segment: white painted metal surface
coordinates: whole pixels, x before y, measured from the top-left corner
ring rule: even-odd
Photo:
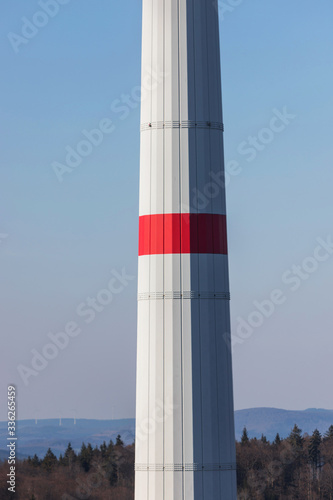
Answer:
[[[224,167],[218,14],[217,0],[143,0],[142,82],[145,90],[142,100],[141,123],[140,217],[151,221],[140,238],[145,248],[139,257],[138,299],[138,343],[136,437],[136,475],[135,500],[236,500],[236,481],[231,354],[227,340],[230,331],[228,257],[223,252],[184,252],[183,242],[180,250],[167,253],[166,248],[174,240],[176,247],[185,223],[169,232],[167,225],[171,219],[148,217],[165,214],[207,214],[207,225],[197,238],[213,241],[213,226],[208,214],[225,215],[226,211],[222,171]],[[160,234],[169,239],[161,243]],[[191,226],[190,233],[197,230]]]

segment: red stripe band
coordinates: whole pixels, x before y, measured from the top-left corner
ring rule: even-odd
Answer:
[[[217,214],[190,214],[166,214],[148,215],[139,217],[139,256],[147,255],[166,254],[227,254],[227,243],[226,216]]]

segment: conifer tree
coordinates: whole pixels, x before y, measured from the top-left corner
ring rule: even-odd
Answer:
[[[76,454],[72,447],[70,442],[69,442],[63,458],[64,465],[72,467],[71,466],[73,465],[77,458]]]
[[[103,444],[100,445],[100,450],[102,458],[103,460],[107,455],[107,446],[104,440]]]
[[[124,442],[122,440],[120,435],[118,434],[117,438],[116,439],[116,446],[120,446],[122,447],[124,446]]]
[[[275,439],[273,443],[277,446],[281,444],[281,439],[279,433],[277,433]]]
[[[289,441],[295,450],[299,450],[302,449],[304,440],[302,436],[302,430],[295,424],[288,438]]]
[[[320,446],[322,441],[322,437],[318,429],[316,429],[311,436],[308,448],[308,452],[310,461],[313,466],[313,467],[317,468],[320,464]]]
[[[31,462],[34,467],[39,467],[41,465],[41,461],[37,455],[38,454],[34,454],[33,458],[32,458]]]
[[[333,425],[331,425],[326,433],[325,433],[324,437],[325,441],[327,439],[333,439]]]
[[[111,485],[112,486],[117,485],[116,484],[118,480],[118,469],[115,451],[115,446],[112,440],[111,439],[106,449],[106,471],[107,477]]]
[[[248,432],[247,431],[246,427],[244,427],[243,432],[241,438],[241,444],[243,445],[249,442]]]
[[[78,456],[79,461],[81,465],[85,472],[87,472],[90,470],[93,457],[93,449],[90,443],[86,447],[85,443],[82,443],[81,451],[80,452]]]
[[[46,470],[50,472],[57,464],[58,461],[56,456],[54,454],[50,448],[49,448],[44,458],[41,462],[42,467],[46,469]]]
[[[261,437],[261,442],[265,444],[269,443],[268,442],[268,441],[265,435],[263,433]]]

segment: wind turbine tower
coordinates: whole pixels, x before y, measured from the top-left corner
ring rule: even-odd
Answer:
[[[136,443],[136,475],[135,500],[237,500],[232,374],[230,339],[229,289],[224,171],[223,132],[218,11],[217,0],[143,0],[141,142],[139,244]]]

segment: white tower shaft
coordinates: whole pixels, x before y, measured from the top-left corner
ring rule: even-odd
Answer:
[[[235,447],[230,332],[229,292],[224,175],[223,133],[217,0],[143,0],[143,34],[140,192],[138,318],[137,408],[136,423],[136,500],[236,500]]]

